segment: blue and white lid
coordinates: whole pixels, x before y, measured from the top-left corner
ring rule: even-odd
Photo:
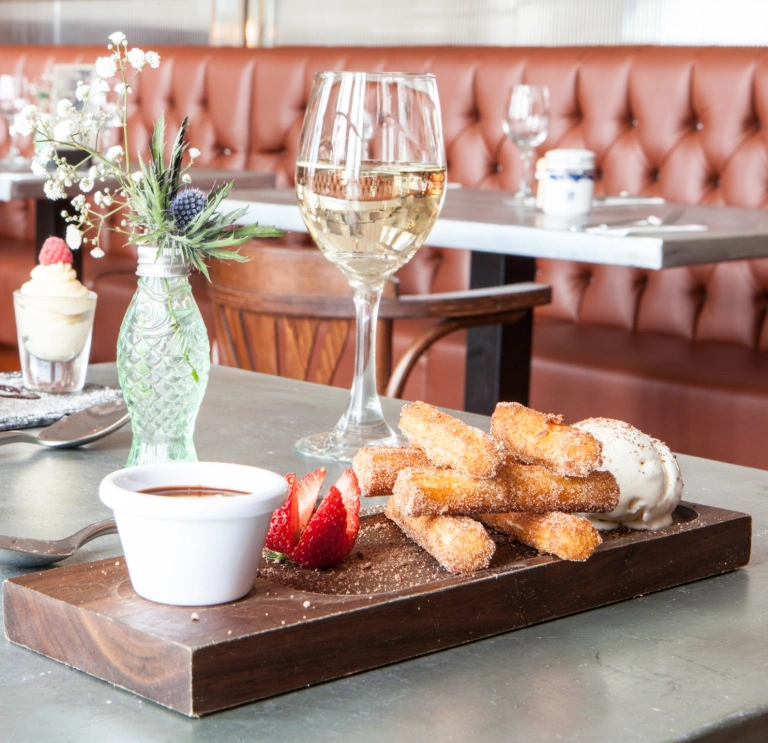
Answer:
[[[591,151],[583,149],[552,149],[545,154],[546,170],[550,172],[583,173],[590,173],[594,171],[595,167],[595,153]]]

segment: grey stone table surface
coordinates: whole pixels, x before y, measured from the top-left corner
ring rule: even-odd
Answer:
[[[688,500],[751,513],[754,517],[752,562],[746,569],[513,632],[212,715],[199,720],[190,719],[0,639],[0,742],[51,741],[130,743],[153,741],[391,741],[447,740],[602,741],[762,740],[768,715],[768,472],[680,455]],[[292,443],[300,436],[332,425],[346,403],[345,391],[229,369],[214,368],[199,420],[196,442],[200,459],[245,463],[304,474],[317,464],[294,453]],[[96,495],[101,477],[125,464],[131,431],[127,428],[78,451],[53,451],[19,443],[0,448],[0,533],[55,538],[110,514]],[[90,544],[63,565],[121,555],[118,537],[110,536]],[[114,366],[92,367],[91,381],[115,384]],[[384,400],[385,414],[395,425],[401,402]],[[2,580],[20,574],[21,570],[0,566]],[[461,413],[466,420],[483,427],[488,419]]]
[[[768,214],[766,210],[702,205],[658,204],[629,204],[594,208],[590,216],[561,217],[544,214],[539,210],[508,204],[512,194],[492,189],[453,188],[448,190],[443,209],[425,244],[435,246],[526,257],[569,260],[652,269],[768,256]],[[243,223],[256,222],[298,232],[306,232],[293,189],[270,189],[248,190],[236,189],[223,205],[226,210],[247,206],[250,212],[241,219]],[[674,223],[655,232],[623,236],[618,234],[586,232],[585,227],[644,219],[650,215],[663,219],[674,219]],[[672,231],[690,223],[706,226],[706,231],[688,232]]]

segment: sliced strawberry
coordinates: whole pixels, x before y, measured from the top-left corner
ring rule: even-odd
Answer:
[[[314,511],[326,471],[325,467],[321,467],[303,477],[296,486],[296,496],[298,504],[298,510],[299,534],[303,533],[307,526],[311,518]]]
[[[352,469],[346,469],[339,478],[335,485],[340,492],[345,508],[347,514],[346,529],[346,533],[348,546],[347,553],[351,550],[355,543],[359,529],[360,521],[359,517],[361,493],[356,475]]]
[[[313,568],[330,567],[342,561],[349,551],[346,533],[347,515],[341,494],[335,486],[331,486],[326,496],[309,522],[298,543],[288,555],[292,561],[305,568]]]
[[[296,495],[296,477],[293,472],[285,476],[289,484],[289,491],[285,503],[273,513],[265,543],[266,548],[273,551],[288,554],[293,548],[299,538],[299,513]]]

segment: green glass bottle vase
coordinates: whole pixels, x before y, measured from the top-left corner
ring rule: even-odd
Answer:
[[[197,461],[193,438],[195,423],[208,381],[210,366],[210,349],[207,331],[189,285],[189,268],[178,255],[172,256],[170,249],[159,254],[155,247],[139,247],[138,285],[120,329],[117,352],[117,363],[119,382],[130,414],[133,434],[132,446],[126,466],[177,461]]]

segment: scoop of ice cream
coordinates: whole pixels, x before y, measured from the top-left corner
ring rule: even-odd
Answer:
[[[40,264],[31,271],[31,280],[21,286],[21,293],[28,296],[67,297],[80,297],[88,295],[90,291],[77,278],[76,272],[69,263],[57,263],[46,265]]]
[[[635,529],[652,530],[662,528],[672,523],[672,513],[681,499],[683,488],[683,483],[677,463],[669,448],[663,443],[642,432],[625,422],[606,418],[590,418],[575,424],[577,428],[590,433],[603,444],[604,467],[615,476],[620,490],[620,501],[618,507],[611,512],[597,516],[586,514],[598,529],[614,528],[621,524]]]

